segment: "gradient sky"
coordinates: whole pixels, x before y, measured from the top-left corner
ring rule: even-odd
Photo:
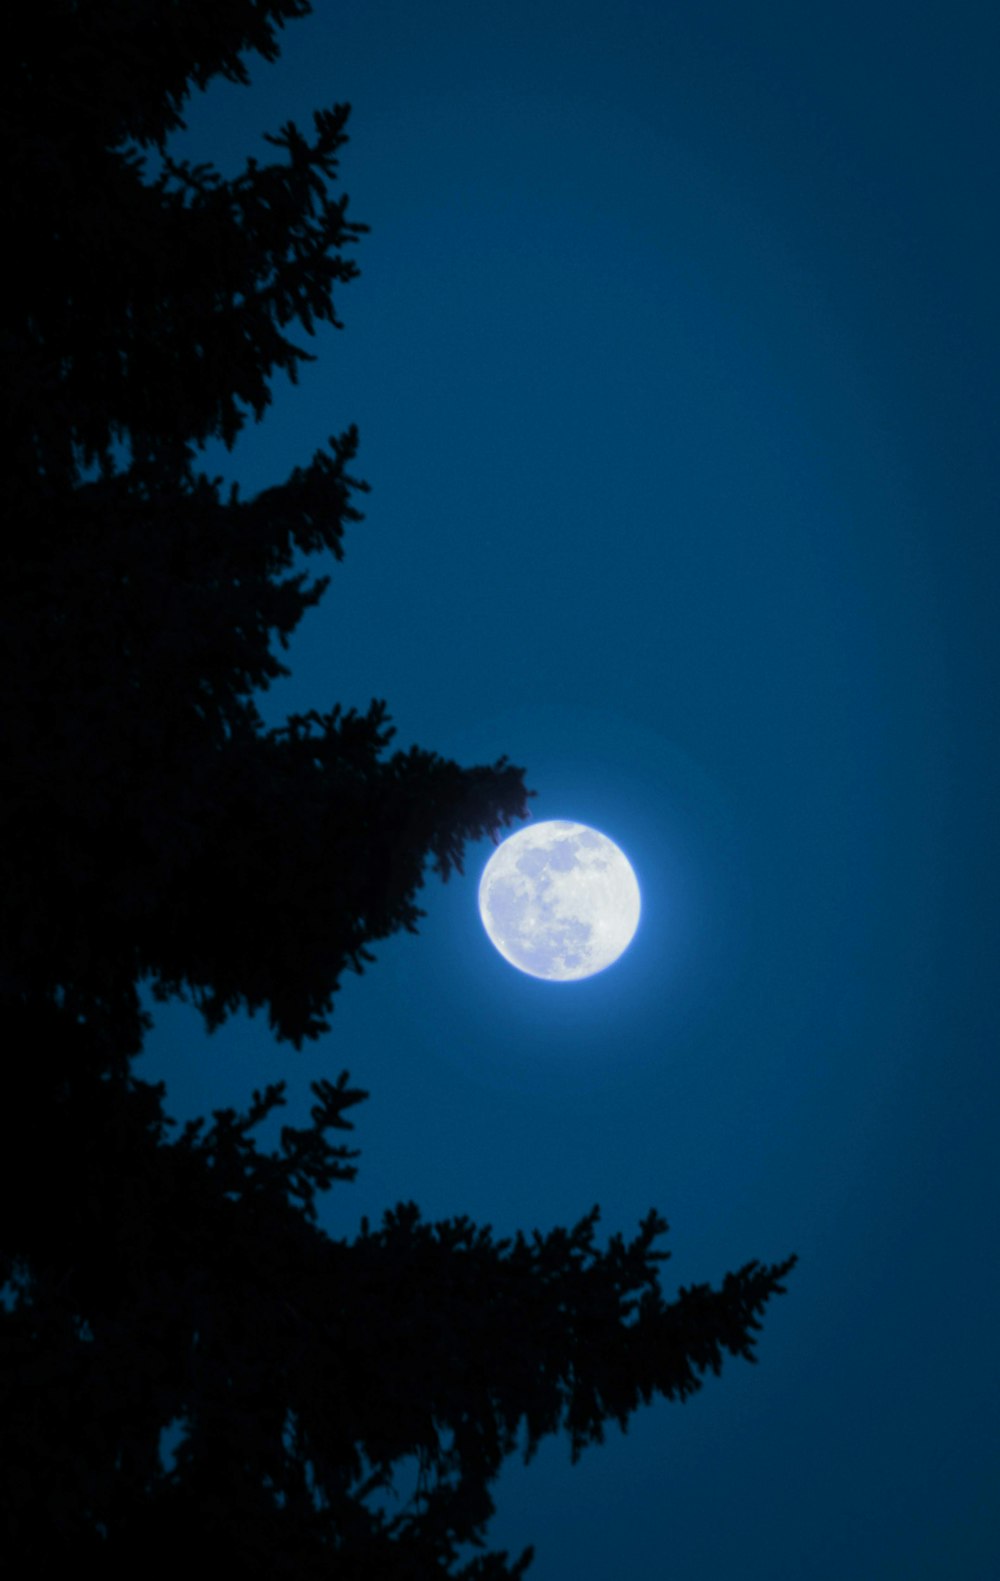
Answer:
[[[193,107],[178,150],[234,171],[267,130],[338,100],[355,106],[341,172],[353,215],[373,227],[356,252],[363,275],[338,296],[346,330],[317,337],[318,360],[213,469],[263,487],[355,420],[371,494],[325,602],[304,623],[265,715],[387,698],[402,747],[414,742],[472,764],[505,754],[527,767],[534,816],[591,822],[624,846],[643,886],[640,933],[616,967],[580,984],[550,985],[518,974],[491,948],[476,915],[476,886],[491,846],[472,849],[465,878],[427,884],[422,932],[388,941],[365,976],[344,981],[328,1037],[298,1054],[243,1017],[209,1040],[186,1006],[161,1007],[140,1074],[165,1078],[177,1118],[246,1099],[264,1080],[289,1079],[293,1113],[306,1109],[308,1079],[346,1069],[372,1096],[355,1114],[361,1173],[329,1198],[324,1221],[338,1234],[405,1198],[436,1218],[464,1212],[503,1231],[574,1222],[598,1202],[609,1234],[657,1206],[671,1223],[666,1289],[797,1251],[802,1261],[766,1319],[756,1368],[735,1361],[688,1404],[653,1406],[572,1468],[562,1439],[500,1478],[494,1544],[537,1547],[534,1581],[741,1577],[743,1581],[987,1581],[1000,1572],[996,961],[998,852],[996,659],[998,14],[985,4],[798,3],[320,0],[316,16],[289,29],[279,65],[254,64],[251,91],[218,84]]]

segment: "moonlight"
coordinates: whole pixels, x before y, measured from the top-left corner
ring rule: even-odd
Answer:
[[[640,915],[640,893],[635,873],[622,851],[603,833],[573,821],[546,821],[521,829],[502,843],[487,863],[479,887],[479,907],[484,927],[495,947],[511,964],[529,975],[552,981],[574,981],[600,972],[620,957],[634,936]]]

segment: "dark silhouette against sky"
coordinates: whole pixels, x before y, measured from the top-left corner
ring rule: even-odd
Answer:
[[[183,1121],[287,1079],[289,1123],[308,1128],[309,1085],[348,1070],[370,1099],[351,1113],[358,1174],[322,1199],[319,1223],[343,1237],[411,1198],[431,1220],[465,1212],[500,1235],[577,1223],[600,1202],[598,1237],[635,1226],[654,1203],[670,1220],[664,1290],[719,1279],[724,1269],[800,1254],[786,1297],[768,1308],[754,1368],[735,1361],[683,1406],[658,1401],[573,1464],[563,1435],[499,1476],[490,1546],[536,1549],[536,1581],[641,1576],[987,1581],[998,1565],[996,1282],[996,565],[995,22],[978,6],[534,3],[496,7],[345,0],[287,28],[277,64],[250,63],[251,87],[215,83],[190,105],[174,153],[235,175],[248,153],[274,158],[262,135],[338,101],[352,104],[337,186],[369,230],[349,252],[362,272],[335,294],[342,332],[321,326],[294,386],[279,377],[264,422],[210,452],[209,467],[253,496],[357,423],[360,445],[347,470],[371,483],[320,601],[282,655],[291,672],[258,700],[265,721],[386,697],[397,737],[469,764],[525,764],[532,818],[572,818],[604,830],[627,850],[642,884],[643,921],[622,961],[588,982],[555,986],[519,976],[493,951],[476,918],[476,884],[492,846],[485,838],[444,885],[428,875],[419,930],[375,942],[365,974],[344,976],[327,1033],[299,1051],[274,1041],[265,1012],[233,1015],[210,1039],[192,1006],[159,1004],[138,1074],[167,1083],[166,1111]],[[233,904],[224,923],[261,937]]]
[[[425,749],[394,750],[384,703],[302,712],[269,729],[253,699],[284,671],[275,656],[326,589],[295,568],[302,556],[342,557],[345,528],[358,524],[357,429],[350,425],[278,484],[246,497],[197,465],[207,441],[232,444],[266,409],[275,372],[295,377],[305,355],[288,333],[338,323],[334,295],[357,274],[347,253],[363,233],[334,188],[349,110],[343,104],[313,111],[311,135],[289,121],[267,141],[279,154],[229,179],[166,148],[193,83],[247,82],[241,49],[275,59],[274,22],[309,12],[302,0],[246,0],[221,20],[161,4],[130,12],[99,4],[40,7],[18,40],[5,91],[8,214],[20,242],[2,338],[8,436],[0,615],[5,649],[0,706],[4,864],[0,918],[0,1016],[13,1058],[6,1072],[0,1253],[0,1544],[12,1573],[37,1574],[88,1564],[111,1578],[198,1562],[245,1576],[461,1577],[463,1581],[517,1581],[532,1555],[483,1550],[502,1463],[559,1433],[575,1458],[655,1398],[684,1401],[729,1358],[752,1360],[762,1315],[796,1261],[758,1262],[663,1297],[663,1216],[646,1211],[633,1237],[596,1241],[597,1207],[563,1227],[500,1236],[459,1212],[431,1224],[405,1199],[348,1239],[317,1223],[317,1198],[354,1179],[356,1150],[330,1138],[366,1093],[341,1076],[312,1080],[309,1125],[283,1125],[262,1152],[258,1134],[285,1104],[281,1080],[178,1128],[162,1111],[165,1086],[137,1079],[132,1068],[154,1019],[138,992],[191,1005],[212,1034],[237,1015],[264,1012],[275,1039],[298,1047],[325,1034],[341,976],[373,962],[372,944],[417,929],[422,878],[460,875],[466,848],[527,817],[523,771],[503,758],[468,768]]]

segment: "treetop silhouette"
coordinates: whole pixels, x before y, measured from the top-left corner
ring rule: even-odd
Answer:
[[[164,1091],[133,1074],[145,1027],[138,987],[193,998],[211,1028],[237,1008],[266,1008],[276,1034],[297,1043],[325,1032],[340,976],[371,961],[371,944],[419,923],[417,896],[429,866],[447,879],[467,845],[527,815],[523,772],[505,761],[466,769],[427,750],[393,751],[386,705],[314,712],[265,729],[253,697],[284,671],[278,654],[327,583],[301,572],[301,556],[343,553],[345,530],[360,521],[352,428],[282,482],[245,500],[201,469],[202,447],[264,416],[275,374],[294,376],[307,351],[294,338],[337,321],[333,296],[357,272],[350,251],[363,232],[335,187],[348,107],[317,112],[309,136],[288,125],[270,140],[274,155],[230,179],[169,154],[188,95],[220,75],[244,83],[246,50],[274,60],[280,26],[309,13],[308,1],[48,0],[27,10],[0,67],[11,269],[2,315],[3,411],[11,441],[0,564],[0,999],[7,1057],[0,1141],[1,1526],[6,1552],[25,1574],[92,1555],[111,1576],[198,1556],[252,1576],[497,1580],[522,1574],[527,1562],[483,1551],[493,1482],[506,1456],[564,1431],[574,1454],[657,1396],[684,1400],[727,1354],[751,1359],[759,1318],[793,1263],[756,1264],[666,1301],[660,1288],[659,1215],[598,1247],[596,1209],[571,1229],[501,1239],[461,1217],[430,1225],[407,1203],[348,1243],[323,1230],[317,1199],[355,1172],[347,1112],[365,1095],[346,1079],[316,1083],[310,1126],[285,1126],[269,1151],[256,1132],[284,1101],[282,1084],[180,1131],[163,1114]],[[389,1495],[410,1476],[415,1490],[402,1505]]]
[[[6,388],[13,461],[1,571],[5,652],[0,703],[8,842],[2,945],[15,979],[92,1017],[99,1010],[134,1044],[140,1032],[134,982],[148,974],[164,992],[191,991],[212,1026],[237,1005],[267,1006],[278,1034],[298,1041],[323,1029],[340,973],[365,961],[366,945],[416,921],[415,897],[428,856],[443,876],[461,864],[463,845],[526,814],[523,776],[505,763],[467,771],[419,749],[384,756],[392,733],[381,701],[363,715],[331,708],[265,732],[252,698],[285,670],[277,654],[328,583],[293,569],[298,558],[326,551],[341,559],[345,526],[359,521],[353,428],[283,482],[245,501],[197,468],[198,448],[214,436],[231,445],[247,419],[263,415],[276,372],[294,373],[307,354],[291,336],[336,321],[333,291],[357,272],[344,252],[362,232],[333,188],[348,106],[317,112],[311,139],[289,124],[271,142],[282,156],[225,182],[208,167],[173,161],[165,147],[187,93],[219,73],[245,81],[240,52],[250,46],[273,59],[275,25],[309,10],[300,0],[216,7],[83,4],[38,7],[5,103],[14,158],[8,185],[21,268],[7,295]],[[159,172],[147,177],[142,144],[160,151]]]

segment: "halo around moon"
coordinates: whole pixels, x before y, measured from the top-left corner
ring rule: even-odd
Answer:
[[[621,849],[603,833],[577,822],[554,820],[528,825],[502,842],[485,866],[479,886],[479,908],[485,930],[501,956],[524,973],[550,981],[575,981],[603,970],[619,958],[634,937],[640,914],[640,892],[635,873]]]

